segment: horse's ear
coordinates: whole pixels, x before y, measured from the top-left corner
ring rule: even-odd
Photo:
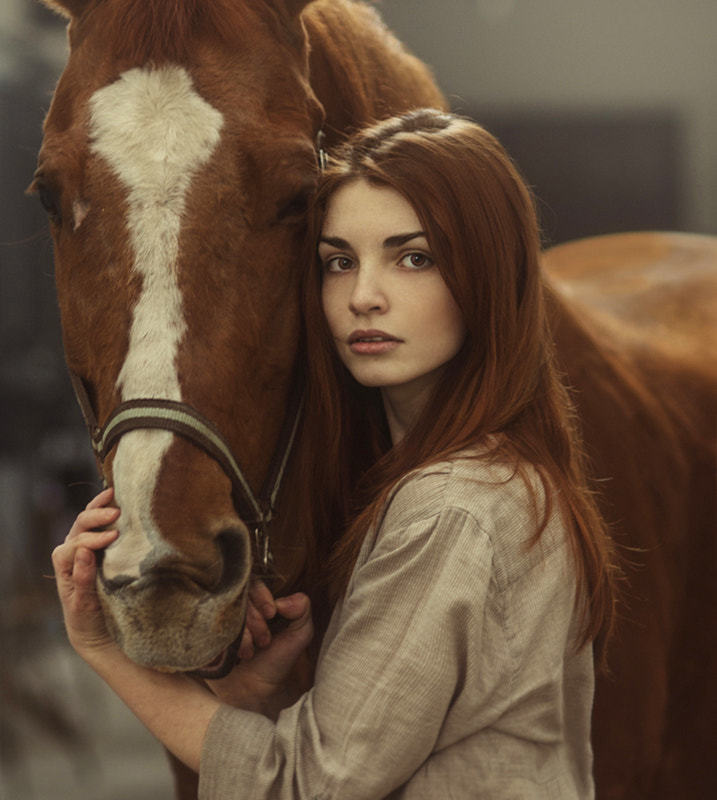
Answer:
[[[66,17],[71,18],[79,17],[94,0],[40,0],[43,4],[52,10],[57,12]]]

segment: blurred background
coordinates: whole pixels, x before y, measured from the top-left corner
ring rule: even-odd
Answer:
[[[45,112],[66,56],[64,22],[33,0],[2,0],[0,11],[0,591],[0,800],[170,798],[171,784],[162,750],[66,647],[48,555],[65,534],[75,513],[99,487],[86,436],[65,372],[54,291],[51,243],[40,204],[22,193],[32,177]],[[712,0],[442,0],[384,0],[378,4],[386,22],[415,53],[430,65],[455,110],[479,120],[504,142],[537,195],[547,244],[608,232],[655,228],[717,234],[717,4]]]

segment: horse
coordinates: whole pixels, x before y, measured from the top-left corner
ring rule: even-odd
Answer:
[[[398,42],[366,4],[344,0],[42,0],[69,18],[70,55],[48,111],[33,189],[48,212],[55,247],[56,281],[67,364],[92,437],[100,472],[122,509],[119,539],[102,555],[97,586],[110,629],[124,651],[137,662],[157,669],[215,676],[230,667],[244,620],[250,576],[271,570],[308,591],[324,546],[292,527],[290,484],[304,443],[300,436],[300,347],[299,279],[303,222],[323,156],[356,127],[411,108],[448,106],[427,68]],[[576,399],[606,514],[630,559],[626,608],[611,653],[611,676],[600,679],[595,708],[596,781],[600,798],[668,797],[673,787],[717,787],[717,773],[702,756],[710,710],[717,710],[710,670],[716,660],[707,616],[716,599],[706,574],[714,563],[709,475],[714,466],[712,409],[717,383],[705,353],[693,349],[700,326],[686,332],[682,350],[635,322],[640,304],[627,302],[635,283],[651,282],[664,264],[655,248],[673,249],[680,268],[702,253],[708,286],[715,286],[715,243],[644,235],[630,252],[620,252],[620,237],[549,251],[544,260],[559,355]],[[178,797],[195,797],[196,778],[175,762]],[[686,289],[685,303],[694,309],[708,293]],[[667,324],[669,307],[654,306],[655,325]],[[633,284],[618,285],[625,270],[632,270]],[[604,304],[615,289],[615,310]]]
[[[717,358],[717,238],[690,234],[648,232],[606,235],[560,245],[544,254],[544,267],[550,281],[553,328],[563,369],[573,390],[594,477],[599,479],[601,508],[624,555],[626,584],[615,637],[609,648],[610,672],[598,675],[593,718],[596,784],[599,798],[711,797],[717,787],[717,775],[710,759],[710,732],[717,708],[713,679],[717,665],[715,634],[717,599],[713,576],[717,558]]]

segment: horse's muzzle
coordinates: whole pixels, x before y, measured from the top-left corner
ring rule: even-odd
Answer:
[[[245,621],[251,565],[251,551],[248,532],[243,528],[223,530],[216,538],[217,552],[222,564],[219,580],[207,586],[197,579],[197,571],[188,563],[166,558],[155,563],[145,558],[139,578],[131,578],[120,575],[109,580],[99,568],[97,588],[109,630],[127,656],[139,664],[163,671],[197,671],[216,660],[218,655],[233,650],[231,657],[235,657]]]

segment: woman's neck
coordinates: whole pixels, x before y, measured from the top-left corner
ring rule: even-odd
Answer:
[[[381,394],[392,443],[394,446],[400,442],[416,420],[423,409],[429,397],[433,385],[431,381],[418,387],[414,385],[391,387],[385,387],[381,389]]]

